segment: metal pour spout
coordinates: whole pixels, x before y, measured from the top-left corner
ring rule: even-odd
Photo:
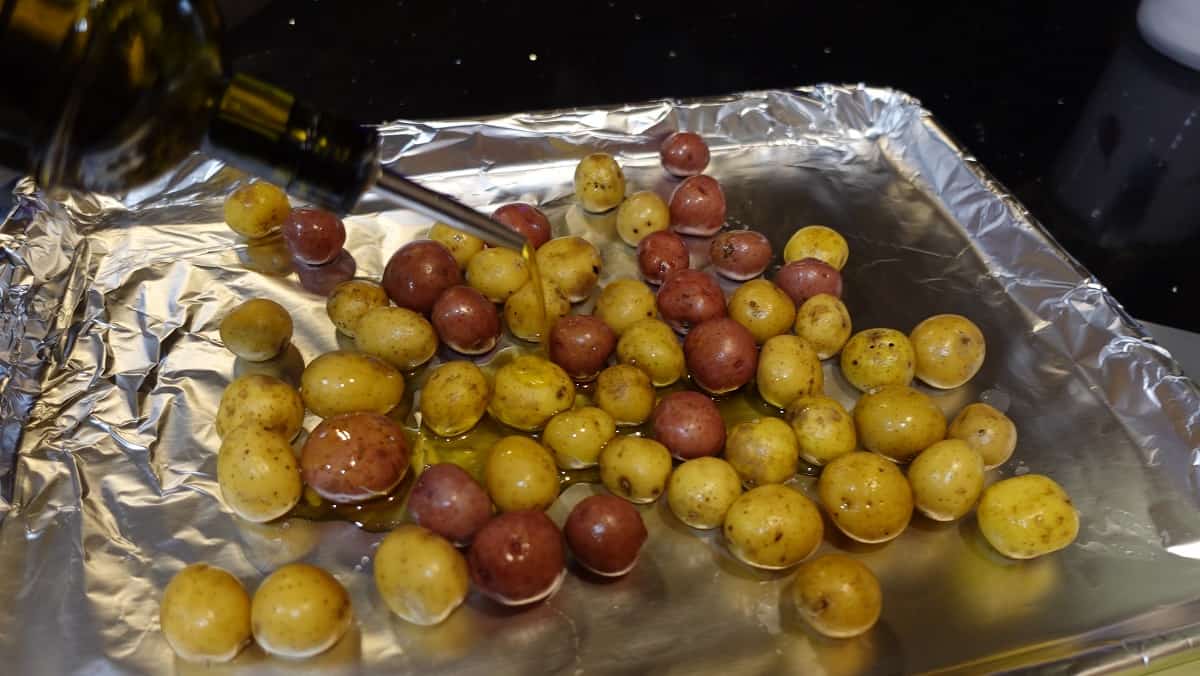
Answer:
[[[382,168],[374,188],[392,202],[477,237],[493,245],[521,250],[525,243],[525,237],[448,196],[429,189],[386,168]]]

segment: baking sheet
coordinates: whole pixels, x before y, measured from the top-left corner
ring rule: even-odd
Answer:
[[[617,154],[632,189],[654,189],[666,197],[674,183],[657,166],[656,140],[675,127],[702,132],[714,146],[710,170],[725,185],[731,225],[760,229],[780,249],[795,227],[818,222],[838,228],[851,243],[845,297],[856,327],[889,326],[906,331],[930,313],[955,312],[971,316],[988,338],[988,360],[972,384],[934,397],[948,414],[981,397],[1009,411],[1021,434],[1015,458],[991,478],[1032,471],[1051,475],[1071,493],[1083,517],[1078,542],[1057,555],[1024,563],[1002,560],[983,544],[972,520],[942,526],[920,519],[895,543],[866,547],[829,533],[824,549],[852,551],[880,576],[885,591],[883,620],[863,638],[835,641],[812,634],[782,603],[789,575],[754,572],[731,561],[713,534],[698,534],[675,522],[663,504],[642,508],[651,536],[639,566],[625,579],[605,583],[573,573],[552,600],[520,612],[497,609],[476,596],[439,628],[415,628],[392,618],[374,592],[369,560],[381,536],[345,523],[291,519],[263,526],[242,523],[223,508],[216,484],[215,407],[236,366],[217,338],[217,323],[231,304],[252,296],[268,296],[287,306],[296,321],[295,345],[306,360],[339,345],[320,298],[301,289],[294,277],[256,273],[283,263],[270,249],[249,248],[221,224],[221,200],[244,176],[198,156],[150,186],[117,197],[45,195],[24,181],[0,233],[0,594],[0,650],[7,674],[191,673],[200,669],[176,660],[158,631],[157,600],[169,577],[187,563],[205,561],[228,568],[252,590],[266,573],[289,560],[307,560],[328,568],[351,591],[356,628],[327,655],[303,662],[280,662],[251,647],[233,663],[204,673],[711,674],[978,672],[1059,662],[1054,669],[1103,671],[1183,649],[1199,634],[1200,525],[1194,469],[1200,447],[1200,397],[1166,352],[1149,341],[1104,289],[1049,239],[1016,202],[942,131],[915,99],[883,88],[820,86],[709,99],[518,115],[481,120],[387,125],[384,154],[395,167],[482,210],[516,199],[537,203],[550,215],[557,234],[582,233],[602,248],[608,277],[631,273],[629,250],[614,237],[611,218],[588,218],[572,205],[571,180],[576,159],[596,149]],[[430,223],[368,195],[348,223],[348,246],[362,276],[378,277],[390,252],[426,230]],[[565,492],[550,513],[558,520],[595,486],[577,485]],[[829,363],[826,388],[847,405],[854,398]]]

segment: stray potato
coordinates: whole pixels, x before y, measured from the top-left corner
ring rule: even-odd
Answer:
[[[931,398],[918,390],[902,385],[887,385],[875,389],[861,396],[855,406],[853,414],[858,437],[864,448],[882,455],[896,462],[907,462],[922,451],[946,437],[946,418]]]
[[[788,263],[806,258],[816,258],[841,271],[848,259],[848,245],[845,239],[833,229],[820,225],[811,225],[799,229],[790,237],[784,248],[784,260]]]
[[[865,565],[856,559],[840,553],[825,554],[802,564],[797,570],[792,589],[792,600],[801,616],[819,633],[832,638],[848,638],[860,635],[871,629],[880,618],[882,607],[882,591],[877,578]]]
[[[599,462],[602,483],[613,494],[635,503],[650,503],[658,499],[665,489],[672,470],[671,454],[666,447],[654,440],[631,436],[617,436],[608,443],[601,452]]]
[[[443,437],[457,436],[475,428],[486,412],[490,396],[490,388],[484,373],[471,361],[459,360],[444,363],[437,367],[429,376],[420,392],[420,410],[423,423],[436,434]]]
[[[356,326],[355,346],[364,353],[378,357],[403,372],[412,371],[432,358],[438,347],[438,337],[432,325],[423,315],[408,309],[399,307],[380,307],[370,310],[362,316]]]
[[[353,620],[353,610],[348,593],[338,580],[321,568],[306,563],[292,563],[279,568],[264,580],[254,594],[251,607],[252,628],[255,640],[267,653],[289,658],[305,658],[320,654],[334,645],[348,630]]]
[[[569,376],[558,366],[540,357],[523,355],[504,365],[496,372],[492,399],[488,411],[500,422],[523,431],[540,431],[555,414],[573,407],[575,397],[575,387]]]
[[[753,336],[757,344],[761,345],[772,337],[786,333],[792,328],[796,314],[796,308],[790,297],[772,282],[764,279],[754,279],[743,284],[737,288],[730,298],[727,309],[729,317],[748,329]]]
[[[643,319],[628,327],[617,344],[618,359],[621,363],[633,365],[646,373],[655,387],[664,387],[674,383],[686,375],[685,357],[682,346],[670,326],[658,319]]]
[[[895,465],[877,454],[864,452],[853,452],[838,457],[826,465],[818,481],[818,493],[822,504],[840,530],[852,539],[866,543],[886,542],[898,536],[910,524],[913,508],[913,497],[909,482]]]
[[[1003,555],[1016,559],[1030,559],[1063,549],[1075,540],[1079,529],[1079,516],[1067,494],[1060,485],[1044,475],[1028,474],[997,482],[984,491],[978,509],[978,521],[981,532],[990,544]]]
[[[531,277],[528,266],[520,252],[501,247],[490,247],[479,252],[471,258],[466,270],[467,284],[479,291],[489,300],[494,303],[503,303],[527,283]]]
[[[655,392],[649,376],[642,370],[630,364],[619,364],[610,367],[601,372],[597,379],[594,397],[595,404],[611,415],[618,426],[640,425],[650,417],[655,405]]]
[[[355,328],[360,318],[374,308],[389,306],[389,297],[381,285],[368,280],[354,279],[338,284],[329,295],[326,304],[327,313],[336,329],[343,334],[352,338],[355,337]]]
[[[535,257],[536,263],[543,282],[548,281],[557,285],[571,303],[577,303],[586,299],[597,285],[602,264],[600,252],[592,243],[578,236],[569,236],[552,239],[537,250]]]
[[[794,330],[797,335],[807,340],[815,349],[819,358],[823,360],[837,355],[849,339],[852,331],[851,318],[843,302],[837,297],[827,294],[817,294],[804,302],[797,312]]]
[[[908,470],[908,475],[917,509],[929,518],[938,521],[953,521],[966,515],[975,504],[983,490],[984,482],[984,468],[981,456],[965,442],[957,439],[938,441],[920,453],[913,461]]]
[[[236,577],[223,569],[202,563],[195,563],[184,568],[173,577],[164,591],[160,606],[159,620],[163,635],[175,653],[185,661],[217,663],[231,661],[251,639],[250,598]]]
[[[951,314],[943,314],[930,317],[918,324],[910,334],[910,341],[915,352],[915,376],[933,388],[950,389],[961,386],[971,379],[982,367],[986,349],[984,337],[978,326],[964,316]]]
[[[638,321],[655,318],[657,314],[656,296],[645,283],[634,279],[622,278],[613,281],[603,288],[597,300],[593,314],[607,324],[619,338],[627,329]]]
[[[738,475],[727,461],[713,457],[702,457],[683,462],[671,475],[667,489],[668,506],[678,519],[690,527],[703,530],[717,528],[723,524],[727,512],[741,494],[741,483]]]
[[[389,609],[403,620],[415,624],[429,626],[441,623],[464,601],[469,590],[469,575],[467,563],[462,554],[446,539],[420,526],[408,524],[395,529],[382,540],[374,556],[374,576],[376,588]]]
[[[306,407],[320,417],[330,417],[341,413],[362,412],[388,413],[402,401],[405,390],[404,377],[387,362],[367,354],[347,351],[335,351],[321,355],[307,366],[302,375],[300,393]]]
[[[252,299],[242,303],[229,312],[220,324],[219,333],[222,341],[229,350],[242,359],[255,362],[265,361],[276,357],[289,345],[293,332],[293,322],[286,309],[277,303],[267,299]]]
[[[501,512],[528,510],[545,510],[554,502],[559,492],[559,474],[551,453],[542,445],[529,437],[510,435],[499,440],[490,450],[485,469],[485,485],[493,502]]]
[[[791,335],[779,335],[766,340],[760,352],[756,375],[756,382],[759,393],[766,402],[778,408],[784,408],[798,397],[815,395],[823,393],[824,381],[821,363],[815,350],[805,339]]]
[[[785,415],[797,438],[800,457],[812,464],[820,466],[855,450],[858,442],[853,418],[838,401],[823,395],[797,397],[787,408]]]
[[[799,563],[815,552],[820,545],[824,529],[819,510],[812,501],[800,493],[783,485],[772,484],[751,489],[736,500],[726,514],[723,531],[730,552],[741,561],[754,567],[770,570],[784,569]]]
[[[790,426],[780,418],[766,417],[740,423],[731,430],[725,448],[725,457],[743,481],[750,486],[783,483],[795,475],[799,458],[799,451],[795,434]]]
[[[542,440],[553,452],[558,466],[563,469],[578,469],[595,466],[603,448],[616,434],[616,425],[611,415],[599,408],[588,406],[560,413],[550,420],[544,431]]]
[[[270,521],[282,516],[298,503],[303,489],[300,469],[290,442],[281,434],[251,425],[246,425],[229,431],[224,438],[218,455],[217,478],[223,500],[235,514],[248,521],[259,523]]]
[[[219,436],[223,436],[229,431],[246,423],[279,433],[290,441],[299,433],[304,415],[304,405],[296,389],[279,379],[268,375],[250,374],[236,379],[226,388],[221,398],[216,419],[216,428]]]
[[[909,339],[902,333],[892,329],[870,329],[854,334],[842,349],[840,360],[842,373],[850,384],[864,392],[885,385],[907,386],[913,381],[915,366],[915,354]]]
[[[538,342],[546,333],[546,327],[552,327],[557,320],[570,313],[570,303],[555,283],[543,279],[540,285],[543,298],[541,305],[537,301],[535,285],[531,280],[519,290],[508,298],[504,305],[504,316],[505,322],[511,333],[518,338],[530,342]]]
[[[986,470],[1000,466],[1010,458],[1017,444],[1017,431],[1014,422],[992,406],[982,403],[975,403],[967,406],[952,420],[947,433],[948,437],[964,440],[982,456]]]
[[[279,188],[266,182],[258,181],[236,188],[224,201],[224,218],[228,226],[237,233],[249,239],[259,239],[278,231],[290,214],[291,208],[286,194]]]
[[[593,153],[583,158],[577,166],[574,175],[575,194],[585,210],[596,213],[608,211],[621,203],[625,196],[625,179],[620,166],[611,155],[604,153]]]
[[[617,213],[616,225],[618,234],[625,243],[631,246],[636,246],[650,233],[666,230],[670,224],[670,216],[667,204],[660,196],[651,191],[640,191],[631,195],[621,203]]]
[[[451,254],[461,270],[465,270],[471,259],[486,247],[482,239],[453,228],[441,222],[436,222],[431,228],[429,234],[430,239],[444,246]]]

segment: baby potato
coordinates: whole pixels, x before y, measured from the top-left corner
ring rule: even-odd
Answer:
[[[326,304],[326,311],[336,329],[343,334],[352,338],[355,337],[355,327],[360,318],[371,309],[389,306],[389,298],[382,286],[372,281],[355,279],[338,284],[329,295]]]
[[[362,352],[380,358],[403,372],[412,371],[432,358],[438,347],[438,337],[432,325],[422,314],[401,307],[377,307],[362,316],[356,326],[355,347]]]
[[[824,262],[840,271],[845,265],[848,259],[848,245],[845,239],[833,229],[820,225],[811,225],[798,229],[789,239],[784,248],[784,260],[788,263],[806,258],[815,258]]]
[[[441,623],[464,601],[469,590],[469,573],[465,558],[450,542],[429,530],[416,525],[402,525],[387,535],[380,544],[374,556],[374,578],[377,591],[391,611],[405,621],[418,625],[429,626]]]
[[[821,634],[833,638],[848,638],[860,635],[871,629],[880,617],[882,608],[882,591],[876,576],[860,561],[844,554],[834,553],[818,557],[801,565],[797,570],[791,592],[792,600],[802,618]]]
[[[855,406],[853,413],[856,430],[863,447],[880,454],[896,462],[907,462],[922,451],[946,437],[946,418],[931,398],[919,391],[903,385],[889,385],[880,387],[861,396]]]
[[[420,392],[420,409],[423,423],[436,434],[443,437],[457,436],[475,428],[486,412],[490,394],[490,387],[483,372],[472,361],[459,360],[442,363],[430,374]]]
[[[223,569],[202,563],[195,563],[184,568],[171,579],[163,593],[159,616],[162,633],[177,656],[189,662],[227,662],[233,659],[250,640],[251,626],[250,598],[237,578]]]
[[[649,376],[642,370],[629,364],[619,364],[610,367],[601,372],[597,379],[594,400],[597,405],[612,416],[617,426],[639,425],[647,420],[653,410],[655,402],[655,392]]]
[[[229,194],[224,203],[224,215],[225,221],[233,231],[249,239],[263,238],[278,230],[288,218],[291,208],[286,194],[279,188],[269,183],[258,181],[239,187]]]
[[[814,348],[805,339],[791,335],[778,335],[768,339],[761,348],[756,374],[756,380],[758,391],[765,401],[778,408],[784,408],[798,397],[823,393],[824,382],[821,364]]]
[[[912,381],[915,367],[915,355],[912,345],[905,335],[893,329],[880,328],[861,331],[853,335],[842,349],[840,358],[841,370],[849,383],[864,393],[884,385],[908,386]]]
[[[731,230],[719,234],[710,242],[709,253],[710,263],[717,272],[728,279],[739,281],[747,280],[762,274],[770,263],[773,256],[771,244],[765,235],[753,230]]]
[[[1066,492],[1053,480],[1043,475],[1028,474],[1000,481],[987,488],[983,493],[977,513],[980,530],[989,543],[1004,556],[1016,559],[1030,559],[1063,549],[1075,540],[1079,527],[1079,516]]]
[[[621,203],[617,212],[616,225],[618,234],[625,243],[631,246],[637,246],[643,238],[652,233],[666,230],[670,224],[670,214],[666,203],[660,196],[651,191],[640,191],[631,195]]]
[[[821,502],[839,529],[852,539],[866,543],[882,543],[897,537],[910,524],[913,508],[913,497],[909,482],[895,465],[877,454],[864,452],[853,452],[837,457],[826,465],[818,481],[818,492]]]
[[[802,494],[783,485],[771,484],[752,489],[737,499],[726,514],[723,531],[729,550],[736,558],[753,567],[771,570],[788,568],[802,561],[816,551],[823,537],[823,523],[818,509],[814,503]]]
[[[476,289],[468,286],[460,285],[445,290],[435,302],[430,315],[430,320],[440,340],[451,349],[462,354],[476,355],[488,353],[496,346],[501,333],[501,321],[495,305]]]
[[[817,294],[804,302],[798,309],[794,326],[795,333],[809,342],[815,349],[819,358],[823,360],[837,355],[849,339],[852,329],[851,319],[845,304],[838,298],[828,294]]]
[[[531,342],[538,342],[546,332],[546,328],[554,325],[557,320],[570,313],[570,303],[556,284],[548,280],[543,279],[540,285],[544,303],[537,303],[537,289],[532,281],[528,282],[519,290],[508,298],[504,305],[504,316],[505,322],[511,333],[519,339]]]
[[[702,237],[708,237],[716,234],[725,225],[727,212],[727,202],[719,182],[710,176],[699,174],[685,179],[677,185],[672,194],[668,204],[673,230],[678,233]]]
[[[838,401],[826,396],[818,394],[796,398],[786,409],[785,416],[790,424],[797,439],[800,457],[814,465],[824,465],[838,457],[854,451],[858,443],[853,418]]]
[[[696,385],[711,394],[719,395],[734,391],[747,383],[757,373],[758,351],[752,334],[742,325],[727,317],[704,321],[689,332],[684,342],[684,353],[687,366]]]
[[[548,281],[557,285],[571,303],[577,303],[586,299],[597,285],[602,264],[602,260],[599,250],[587,240],[577,236],[570,236],[552,239],[537,250],[535,258],[539,273],[544,283]]]
[[[485,248],[484,240],[461,231],[441,222],[436,222],[430,229],[429,238],[445,247],[449,251],[461,270],[465,270],[471,258]]]
[[[665,138],[660,147],[660,160],[665,170],[674,176],[682,178],[699,174],[704,170],[710,159],[710,152],[706,143],[700,135],[690,132],[676,131]]]
[[[684,462],[671,475],[667,488],[668,506],[678,519],[690,527],[703,530],[717,528],[723,524],[727,512],[741,494],[741,482],[733,467],[727,461],[713,457],[701,457]]]
[[[403,376],[387,362],[367,354],[347,351],[333,351],[320,356],[309,364],[302,374],[300,394],[307,408],[320,417],[329,417],[342,413],[366,411],[386,414],[398,405],[403,398],[405,387]]]
[[[504,205],[496,209],[491,216],[492,220],[500,223],[522,236],[533,249],[538,248],[551,238],[552,227],[546,215],[539,209],[530,204],[520,203],[513,203]]]
[[[511,249],[500,247],[491,247],[480,251],[470,259],[466,269],[467,284],[479,291],[489,300],[494,303],[503,303],[529,281],[530,277],[528,266],[521,253]]]
[[[265,361],[277,356],[289,345],[293,332],[293,322],[286,309],[277,303],[267,299],[251,299],[240,304],[227,314],[220,324],[219,333],[222,341],[229,350],[242,359],[257,362]]]
[[[246,425],[229,431],[223,439],[218,456],[217,477],[223,500],[235,514],[248,521],[259,523],[273,520],[285,514],[299,501],[302,491],[301,473],[289,440],[281,434],[251,425]]]
[[[741,479],[749,486],[783,483],[795,475],[799,458],[799,450],[795,434],[790,426],[780,418],[766,417],[740,423],[731,430],[725,448],[725,457]]]
[[[794,322],[796,310],[791,298],[772,282],[764,279],[755,279],[741,285],[731,296],[728,306],[728,313],[730,317],[749,330],[758,344],[764,344],[769,338],[789,332]]]
[[[573,407],[575,397],[575,387],[569,376],[558,366],[542,358],[523,354],[501,367],[495,374],[493,393],[488,409],[492,416],[502,423],[523,431],[540,431],[555,414]]]
[[[578,469],[595,466],[603,447],[615,436],[616,425],[611,415],[599,408],[589,406],[562,412],[550,420],[544,431],[542,440],[551,450],[559,467],[563,469]]]
[[[301,472],[305,485],[326,500],[339,504],[351,504],[386,496],[399,484],[409,470],[411,455],[403,429],[388,417],[375,413],[347,413],[327,418],[314,429],[305,442],[301,455]]]
[[[353,610],[348,593],[338,580],[321,568],[306,563],[292,563],[279,568],[264,580],[254,594],[251,607],[252,628],[255,640],[267,653],[289,658],[305,658],[320,654],[334,645],[348,630],[353,620]]]
[[[684,390],[665,395],[657,404],[653,412],[651,424],[654,438],[665,446],[674,457],[685,460],[706,456],[716,456],[722,451],[726,440],[726,428],[718,408],[711,398],[699,392]]]
[[[927,318],[917,325],[909,336],[916,356],[915,367],[915,376],[932,387],[940,389],[951,389],[963,385],[977,373],[983,364],[986,349],[984,337],[978,326],[965,317],[953,314],[942,314]]]
[[[685,268],[672,273],[663,281],[656,298],[657,305],[662,317],[677,333],[686,334],[695,326],[709,320],[727,316],[726,302],[722,289],[714,276],[706,272],[689,268]]]
[[[407,503],[408,512],[415,523],[445,538],[458,546],[466,546],[470,544],[474,536],[492,517],[492,503],[484,488],[461,467],[450,462],[440,462],[426,468],[413,484]]]
[[[555,322],[550,332],[547,351],[551,361],[560,366],[576,381],[587,382],[595,379],[604,367],[616,344],[615,334],[602,320],[589,315],[569,315]]]
[[[843,293],[843,282],[840,272],[823,261],[813,258],[805,258],[785,264],[774,276],[774,282],[798,305],[819,294],[827,294],[841,299]]]
[[[623,278],[614,281],[605,286],[597,299],[593,314],[607,324],[619,338],[627,329],[640,320],[656,318],[657,313],[656,296],[645,283],[633,279]]]
[[[646,281],[654,285],[660,285],[674,272],[688,268],[691,260],[687,245],[680,236],[671,231],[660,231],[647,236],[637,245],[637,260],[639,272]]]
[[[485,467],[485,482],[488,493],[499,510],[505,512],[524,510],[546,510],[555,500],[559,494],[560,477],[552,455],[546,448],[532,438],[516,435],[501,438],[491,449]]]
[[[236,379],[226,388],[221,398],[216,419],[216,429],[219,436],[223,436],[229,431],[244,424],[251,424],[280,434],[290,441],[298,434],[304,417],[304,406],[297,391],[290,385],[270,375],[250,374]]]
[[[646,373],[655,387],[663,387],[673,384],[686,374],[685,356],[681,345],[670,326],[658,319],[642,319],[628,327],[617,344],[618,359],[621,363],[633,365]]]
[[[575,194],[585,210],[595,213],[605,212],[619,205],[625,196],[625,179],[621,168],[612,156],[606,153],[593,153],[583,158],[577,166],[574,175]]]
[[[917,509],[929,518],[938,521],[953,521],[967,514],[979,498],[984,486],[984,468],[981,456],[965,442],[956,438],[935,443],[917,455],[907,471]]]
[[[958,414],[950,424],[947,435],[951,438],[964,440],[982,456],[986,469],[991,469],[1001,465],[1011,457],[1017,442],[1017,431],[1014,422],[992,406],[982,403],[975,403],[967,406]]]
[[[598,494],[587,497],[577,503],[568,516],[563,529],[565,538],[578,563],[592,572],[605,577],[621,577],[633,569],[648,534],[641,516],[636,508],[627,501],[612,495]]]
[[[658,499],[665,489],[672,470],[671,456],[666,447],[654,440],[631,436],[617,436],[608,443],[601,452],[599,459],[601,480],[605,487],[615,495],[635,503],[650,503]]]

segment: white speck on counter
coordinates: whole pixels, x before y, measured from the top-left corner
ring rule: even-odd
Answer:
[[[1179,289],[1177,285],[1173,285],[1171,288],[1171,292],[1174,293],[1178,293],[1178,291]]]
[[[633,15],[633,19],[636,21],[640,21],[642,17],[641,17],[640,13],[635,12]]]
[[[1102,214],[1102,210],[1099,208],[1095,208],[1090,212],[1089,217],[1094,220],[1099,218]]]
[[[288,21],[288,25],[291,26],[295,26],[296,24],[296,19],[294,18],[289,18]]]
[[[462,58],[460,57],[454,59],[454,64],[457,65],[461,65],[462,63]]]
[[[672,59],[676,58],[677,54],[675,50],[671,49],[673,50],[669,50],[667,56]]]
[[[535,53],[530,53],[528,56],[529,61],[534,62],[538,61],[538,55]]]
[[[832,47],[827,46],[823,49],[823,53],[827,55],[832,54]]]
[[[1065,98],[1063,97],[1059,97],[1056,101],[1057,106],[1058,105],[1064,105],[1065,103]]]

